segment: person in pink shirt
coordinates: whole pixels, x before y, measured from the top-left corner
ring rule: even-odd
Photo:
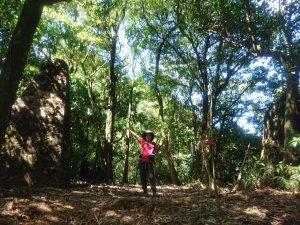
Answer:
[[[154,166],[154,157],[158,152],[158,148],[157,143],[153,142],[154,136],[155,136],[153,132],[149,130],[144,131],[142,136],[137,135],[135,132],[128,128],[129,131],[139,142],[141,153],[139,157],[139,165],[138,165],[140,173],[140,176],[143,192],[146,197],[148,195],[147,190],[147,186],[148,180],[149,178],[151,188],[153,195],[153,197],[156,197],[156,182]]]

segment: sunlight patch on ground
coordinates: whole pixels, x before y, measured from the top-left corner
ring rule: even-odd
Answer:
[[[35,210],[39,212],[45,213],[49,213],[53,211],[52,210],[49,206],[44,203],[32,203],[34,204],[30,204],[29,206],[31,210]]]
[[[65,211],[67,209],[71,209],[71,210],[75,208],[73,206],[69,204],[65,204],[55,201],[56,202],[51,202],[56,206],[56,210],[64,212],[62,211]]]
[[[244,212],[249,215],[254,216],[256,216],[262,218],[266,217],[266,212],[262,212],[267,210],[258,209],[260,208],[256,206],[251,206],[253,207],[246,208]]]
[[[221,224],[228,225],[251,224],[268,224],[272,225],[287,224],[300,224],[299,213],[299,194],[291,191],[283,191],[272,189],[264,189],[253,191],[239,191],[234,194],[228,194],[226,189],[224,194],[220,195],[220,209],[216,205],[216,199],[211,197],[206,190],[197,188],[196,186],[184,186],[180,187],[172,185],[159,185],[158,190],[159,196],[155,201],[150,197],[135,196],[133,192],[141,192],[141,185],[97,185],[92,189],[87,185],[81,187],[76,187],[72,189],[65,189],[44,188],[39,191],[35,189],[29,189],[25,196],[22,191],[22,196],[4,197],[0,199],[0,224],[42,224],[46,225],[57,224],[136,224],[144,225],[153,224]],[[31,195],[31,199],[26,197]],[[72,193],[77,192],[81,194]],[[31,194],[35,191],[34,195]]]
[[[105,214],[105,217],[119,217],[119,214],[116,212],[112,210],[108,210]]]
[[[51,215],[47,215],[46,217],[48,221],[55,223],[61,222],[60,221],[60,219],[58,217]]]
[[[72,191],[73,194],[87,194],[87,192],[85,191]]]

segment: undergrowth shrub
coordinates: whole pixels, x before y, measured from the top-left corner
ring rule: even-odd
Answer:
[[[260,159],[255,156],[251,156],[246,162],[243,171],[244,171],[243,174],[241,182],[241,188],[245,189],[256,188],[260,187],[260,180],[263,174],[265,169],[265,165]]]
[[[274,178],[275,181],[277,185],[281,188],[289,190],[293,189],[298,188],[300,187],[300,166],[296,166],[286,165],[281,162],[275,167],[276,175]]]

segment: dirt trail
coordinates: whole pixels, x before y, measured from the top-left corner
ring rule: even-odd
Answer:
[[[236,225],[256,224],[285,225],[300,225],[300,193],[296,192],[279,191],[272,189],[239,192],[235,194],[229,194],[224,191],[220,195],[218,204],[215,197],[210,196],[204,189],[169,186],[158,186],[158,196],[155,200],[151,196],[143,197],[140,186],[136,185],[121,186],[115,185],[84,185],[67,189],[51,188],[39,188],[11,190],[0,190],[0,225],[7,225],[52,225],[71,224],[69,225],[108,224],[164,224],[175,225],[179,224]]]

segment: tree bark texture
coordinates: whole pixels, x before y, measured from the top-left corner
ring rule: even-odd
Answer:
[[[113,147],[114,121],[115,117],[116,97],[116,93],[117,77],[115,71],[116,52],[117,36],[114,36],[111,41],[110,60],[108,88],[109,95],[108,98],[108,104],[106,112],[106,125],[105,136],[104,149],[103,149],[105,153],[105,165],[103,165],[104,169],[104,181],[107,182],[114,182],[113,179],[113,167],[112,169],[113,161]],[[116,29],[115,33],[116,35],[118,31]]]
[[[288,163],[296,160],[295,159],[288,144],[294,136],[300,133],[300,116],[297,112],[297,100],[299,97],[299,81],[300,59],[299,45],[296,40],[294,29],[291,25],[293,19],[298,16],[294,14],[289,14],[289,12],[297,11],[299,10],[291,9],[296,5],[290,4],[283,4],[286,6],[279,9],[278,13],[277,13],[279,24],[277,28],[281,32],[276,36],[283,38],[284,40],[280,46],[282,50],[270,50],[270,46],[258,46],[256,42],[256,34],[254,31],[254,26],[251,17],[250,0],[243,0],[244,7],[245,9],[247,26],[250,37],[250,41],[251,47],[256,54],[257,52],[259,57],[272,57],[280,65],[284,68],[284,72],[286,79],[286,97],[285,101],[284,126],[284,161]]]
[[[66,75],[66,85],[65,102],[64,119],[63,134],[62,151],[61,155],[62,159],[62,176],[63,184],[64,186],[68,186],[70,185],[71,173],[71,168],[70,164],[71,160],[71,109],[70,88],[70,76],[68,67],[65,67],[68,69]]]
[[[130,136],[128,128],[126,131],[126,145],[125,158],[124,169],[123,174],[122,183],[128,183],[128,176],[129,164],[129,160],[130,142]],[[131,110],[133,99],[134,81],[135,80],[132,80],[130,92],[128,108],[127,117],[127,127],[130,127],[131,114]]]
[[[252,19],[252,15],[250,7],[250,1],[248,0],[243,0],[244,10],[245,8],[245,14],[247,26],[248,32],[250,36],[250,42],[251,48],[252,48],[254,53],[256,53],[260,50],[258,45],[257,45],[255,32],[254,30],[255,26],[253,26]]]
[[[264,117],[263,136],[262,144],[263,148],[261,154],[261,160],[266,164],[272,166],[282,161],[283,156],[284,142],[284,130],[285,98],[285,94],[282,94],[279,98],[274,101],[268,108],[266,112]]]
[[[287,86],[285,104],[285,114],[284,135],[284,161],[285,163],[289,163],[293,162],[297,160],[295,156],[292,152],[288,145],[288,144],[291,140],[295,134],[300,134],[300,116],[297,112],[297,100],[299,97],[298,91],[299,81],[299,74],[295,73],[296,74],[288,74],[286,75],[287,81]]]
[[[5,59],[4,68],[0,77],[0,145],[3,141],[5,133],[10,117],[11,108],[14,103],[16,99],[16,94],[20,80],[21,80],[27,59],[27,56],[31,46],[33,39],[33,37],[39,22],[42,14],[43,6],[42,1],[31,0],[27,0],[24,4],[22,11],[18,19],[18,21],[13,33]],[[0,147],[1,150],[1,144]]]
[[[170,173],[172,179],[172,183],[179,186],[180,185],[182,184],[178,177],[178,175],[173,163],[172,156],[171,148],[170,139],[171,138],[167,137],[166,142],[166,146],[167,160]]]

